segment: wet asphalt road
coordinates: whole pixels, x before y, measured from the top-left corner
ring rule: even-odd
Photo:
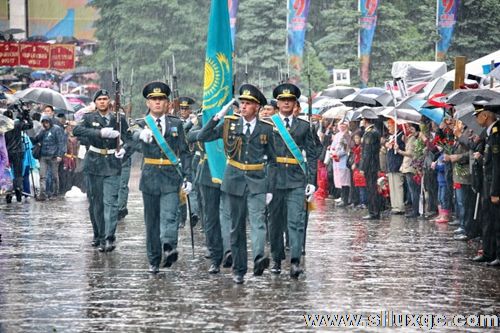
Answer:
[[[34,332],[219,331],[307,331],[303,314],[352,312],[357,313],[373,313],[384,310],[405,313],[463,314],[480,313],[500,313],[500,270],[473,263],[467,259],[475,255],[477,244],[452,241],[452,227],[421,220],[407,220],[400,216],[387,217],[380,221],[361,221],[362,211],[333,209],[333,201],[328,200],[312,214],[308,231],[307,255],[303,262],[306,272],[298,281],[289,279],[287,263],[280,276],[272,276],[267,270],[261,278],[247,274],[245,284],[234,286],[229,269],[223,269],[219,275],[208,275],[209,261],[204,258],[203,235],[198,226],[195,231],[196,249],[194,260],[192,256],[188,228],[180,230],[180,259],[171,269],[164,269],[156,276],[149,274],[145,251],[142,197],[135,189],[129,199],[129,214],[117,229],[117,250],[108,254],[99,253],[89,245],[92,238],[85,197],[40,203],[34,202],[7,205],[2,201],[0,205],[0,231],[2,238],[0,245],[0,332]],[[336,329],[343,331],[381,331],[375,328]],[[457,328],[441,329],[434,328],[433,332],[456,332]],[[423,332],[419,329],[404,329],[408,331]],[[496,331],[481,329],[477,332]]]

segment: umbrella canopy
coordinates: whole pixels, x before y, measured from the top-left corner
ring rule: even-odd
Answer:
[[[25,31],[25,30],[18,28],[11,28],[9,29],[8,29],[2,32],[2,33],[7,34],[14,35],[12,34],[24,33]]]
[[[77,74],[81,74],[94,73],[96,70],[92,68],[84,66],[82,66],[74,69],[65,73],[66,74],[73,74],[73,75]]]
[[[332,119],[345,119],[346,113],[351,110],[352,110],[352,107],[348,107],[346,106],[343,105],[339,106],[335,106],[330,108],[325,111],[322,115],[323,118]]]
[[[52,83],[48,81],[42,80],[39,80],[32,82],[29,87],[31,88],[32,87],[49,88],[52,87]]]
[[[313,108],[322,109],[342,105],[342,104],[339,99],[332,98],[324,96],[321,96],[314,100],[313,105],[312,103]],[[319,98],[322,97],[324,98]]]
[[[346,121],[358,121],[361,115],[361,111],[357,110],[353,110],[347,111],[345,115],[343,120]]]
[[[358,92],[355,92],[343,98],[341,101],[344,105],[352,107],[372,106],[376,106],[378,104],[377,103],[373,97],[363,95]]]
[[[341,99],[357,91],[356,90],[356,89],[352,87],[340,86],[333,86],[335,87],[330,87],[322,91],[320,95],[329,97],[337,99]]]
[[[449,94],[446,101],[449,104],[454,105],[458,105],[468,103],[472,104],[473,102],[483,100],[487,100],[500,99],[500,93],[489,89],[467,89],[465,90],[456,90]]]
[[[439,93],[444,93],[451,92],[453,89],[453,81],[441,77],[435,79],[427,84],[428,85],[424,88],[424,92],[423,95],[424,99],[428,99],[432,96]]]
[[[0,114],[0,134],[3,134],[13,129],[14,127],[14,121],[11,119],[5,116]]]
[[[385,106],[394,106],[394,100],[392,96],[389,92],[384,92],[384,93],[375,98],[375,99],[380,105]]]
[[[22,91],[16,92],[14,96],[21,99],[32,101],[37,103],[44,104],[52,105],[53,107],[65,110],[74,111],[71,105],[63,95],[53,90],[46,88],[29,88]]]
[[[385,107],[380,114],[385,117],[393,119],[397,124],[412,123],[419,124],[421,119],[421,114],[413,109],[405,109],[390,107]]]
[[[474,113],[475,107],[471,104],[467,103],[465,104],[460,104],[455,107],[455,111],[454,117],[459,120],[476,134],[481,135],[485,129],[478,125]]]
[[[0,76],[0,81],[17,81],[20,79],[16,76],[11,74],[8,74]]]

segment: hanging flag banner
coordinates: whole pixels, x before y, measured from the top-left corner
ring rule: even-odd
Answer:
[[[359,42],[358,49],[359,47],[360,67],[360,78],[362,87],[366,87],[369,79],[369,70],[371,49],[377,22],[377,11],[379,0],[359,0],[359,9],[361,13],[360,21]]]
[[[67,70],[74,69],[75,65],[75,45],[56,44],[52,44],[50,48],[50,68],[60,70]]]
[[[0,66],[15,66],[19,65],[19,44],[15,42],[0,42]]]
[[[212,0],[211,5],[207,41],[204,76],[203,111],[202,121],[204,125],[226,104],[232,99],[232,46],[230,25],[229,21],[228,0]],[[222,182],[226,164],[226,158],[224,152],[224,148],[222,139],[211,142],[205,143],[209,166],[213,182],[218,183]]]
[[[236,27],[237,13],[239,1],[237,0],[228,0],[228,7],[230,19],[230,23],[231,37],[232,42],[233,50],[235,50],[235,45]]]
[[[20,51],[19,64],[33,68],[49,68],[50,62],[50,44],[44,43],[19,43]]]
[[[445,60],[446,54],[451,44],[454,28],[456,23],[457,15],[459,4],[459,0],[438,0],[437,11],[437,24],[438,32],[440,39],[437,44],[436,51],[436,60],[441,61]]]
[[[310,4],[310,0],[288,0],[288,50],[289,62],[292,67],[299,71],[302,67],[302,59],[304,47],[307,24],[307,20]]]

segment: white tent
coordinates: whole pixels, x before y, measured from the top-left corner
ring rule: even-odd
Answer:
[[[487,65],[490,64],[492,60],[496,62],[500,62],[500,50],[498,50],[485,56],[470,62],[466,64],[465,73],[466,71],[466,78],[468,73],[477,76],[484,77],[487,76],[483,74],[483,65]],[[446,79],[454,81],[455,77],[455,70],[447,72],[445,75],[441,76]]]

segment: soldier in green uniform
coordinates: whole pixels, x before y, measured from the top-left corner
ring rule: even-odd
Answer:
[[[376,128],[374,122],[378,117],[373,110],[364,110],[361,116],[362,121],[361,125],[365,127],[365,130],[362,139],[361,158],[359,168],[366,179],[366,186],[368,201],[368,208],[369,214],[363,217],[364,220],[375,220],[380,219],[380,213],[382,202],[381,197],[377,189],[377,183],[378,173],[380,169],[380,159],[379,157],[381,145],[381,138],[380,134]]]
[[[199,118],[188,134],[187,132],[188,142],[192,143],[197,147],[196,152],[199,152],[200,158],[198,163],[195,181],[201,195],[201,209],[203,220],[203,224],[206,240],[206,244],[210,254],[211,265],[208,271],[211,274],[216,274],[220,272],[220,265],[227,268],[232,266],[232,260],[230,238],[230,233],[231,225],[229,212],[225,212],[224,205],[226,198],[225,193],[220,190],[220,184],[213,181],[207,160],[207,156],[204,146],[202,142],[197,141],[198,134],[201,127],[201,116]]]
[[[274,138],[276,150],[277,174],[277,183],[269,209],[270,213],[269,234],[273,265],[270,271],[275,274],[281,274],[281,262],[285,257],[283,233],[288,230],[291,261],[290,277],[297,278],[302,272],[300,265],[304,237],[305,221],[305,205],[306,197],[311,198],[315,190],[318,152],[314,137],[308,122],[293,115],[293,111],[301,93],[298,87],[289,83],[285,83],[276,87],[273,91],[273,95],[277,100],[279,113],[270,118],[276,127],[278,123],[283,125],[283,130],[288,132],[291,137],[283,137],[278,128],[274,127]],[[296,145],[299,156],[292,154],[291,145]],[[301,164],[300,160],[305,151],[307,162]]]
[[[477,262],[487,262],[487,266],[500,266],[500,121],[497,120],[497,116],[500,112],[500,105],[479,102],[474,105],[475,109],[474,113],[477,123],[486,129],[486,144],[483,157],[478,151],[473,157],[477,159],[482,157],[483,163],[483,176],[484,174],[482,193],[482,208],[481,206],[483,231],[482,232],[483,254],[472,259]]]
[[[257,119],[258,110],[267,102],[265,98],[258,88],[249,84],[245,84],[240,87],[240,115],[225,116],[223,123],[218,123],[224,116],[228,109],[227,105],[206,124],[197,136],[199,141],[211,141],[222,137],[224,141],[225,152],[228,158],[228,162],[220,189],[228,194],[232,224],[231,231],[231,249],[233,261],[233,281],[238,284],[243,283],[247,268],[246,220],[248,216],[250,227],[250,233],[254,264],[254,276],[260,276],[269,265],[269,259],[265,254],[265,245],[266,231],[264,215],[266,206],[272,199],[272,191],[274,187],[276,163],[273,140],[272,126],[268,123]],[[266,156],[268,163],[268,173],[266,176],[265,168]]]
[[[110,98],[107,90],[101,89],[95,93],[94,100],[96,107],[96,112],[85,114],[82,120],[73,130],[73,134],[90,145],[84,160],[84,171],[87,175],[88,185],[88,194],[91,216],[95,222],[95,236],[99,252],[109,252],[115,249],[115,233],[118,220],[118,195],[122,161],[131,138],[125,117],[121,117],[117,120],[116,115],[109,111]],[[118,136],[125,143],[122,148],[118,149]],[[115,129],[119,120],[121,124],[121,132]]]
[[[137,124],[141,129],[134,134],[134,139],[141,141],[141,148],[144,158],[144,164],[142,170],[139,188],[142,192],[144,205],[144,216],[146,228],[146,236],[147,254],[150,267],[150,272],[154,274],[158,273],[163,251],[163,267],[170,267],[178,258],[177,244],[178,240],[178,229],[177,214],[179,203],[179,195],[181,188],[187,195],[191,190],[191,155],[189,151],[182,123],[177,117],[166,114],[166,106],[170,92],[168,85],[162,82],[151,82],[144,87],[143,92],[149,112],[148,116]],[[168,156],[168,152],[173,153],[175,158],[180,160],[180,165],[175,166],[175,160]],[[166,147],[162,144],[166,143]]]

